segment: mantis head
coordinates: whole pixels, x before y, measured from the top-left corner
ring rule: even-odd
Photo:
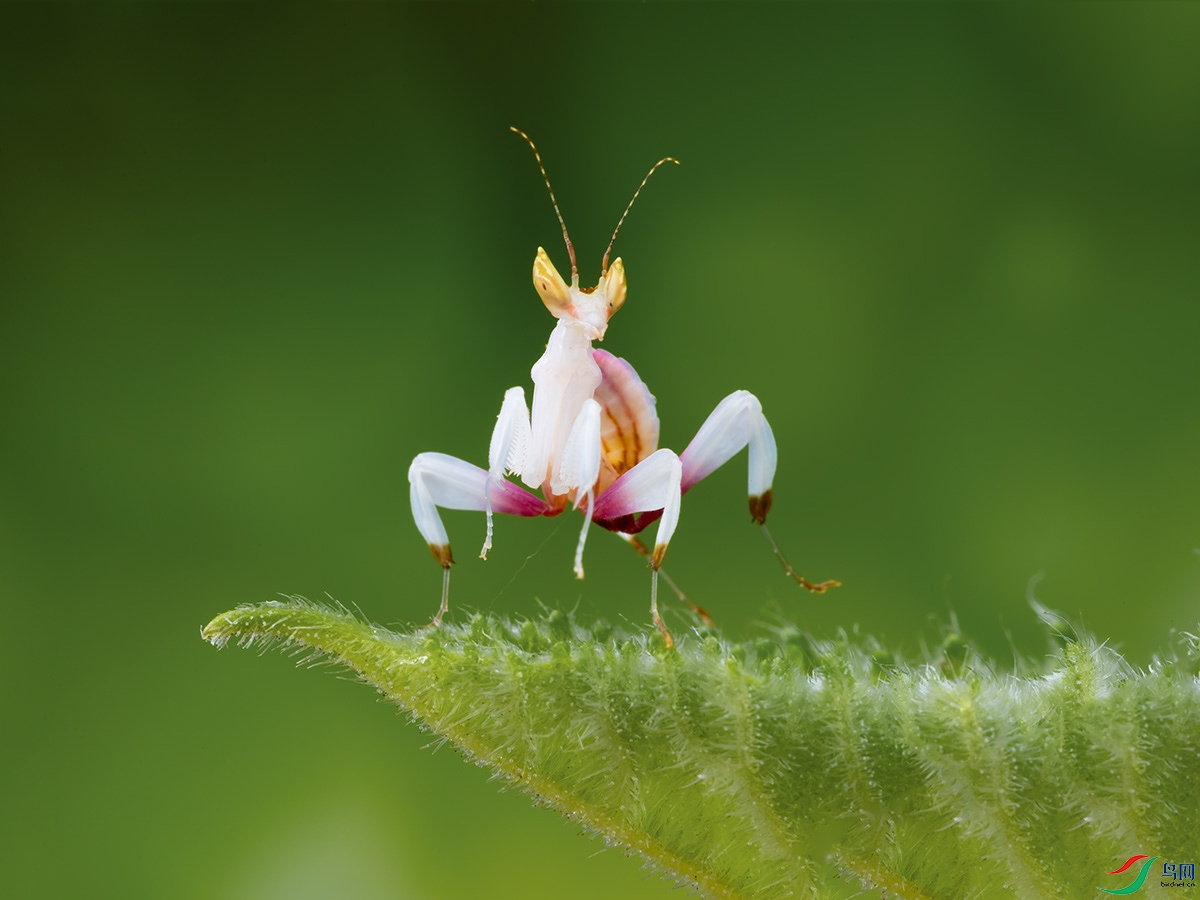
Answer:
[[[619,309],[625,300],[627,286],[622,262],[619,257],[609,266],[609,256],[618,232],[628,213],[647,181],[657,168],[667,162],[679,163],[670,157],[659,160],[650,170],[640,184],[618,222],[602,261],[600,282],[594,288],[580,288],[575,252],[539,153],[532,141],[524,132],[512,127],[530,146],[541,171],[562,230],[571,263],[572,280],[569,286],[555,268],[544,249],[539,247],[533,268],[533,282],[543,302],[556,318],[581,326],[591,340],[603,340],[609,317]]]
[[[602,275],[598,284],[592,288],[579,288],[577,274],[573,274],[572,284],[568,285],[558,272],[544,249],[539,247],[533,267],[533,282],[544,304],[556,318],[580,325],[591,340],[603,340],[608,320],[621,306],[625,300],[627,285],[621,258],[616,259]]]

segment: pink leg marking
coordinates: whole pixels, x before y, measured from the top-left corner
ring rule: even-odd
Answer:
[[[553,510],[545,501],[516,485],[490,476],[487,470],[446,454],[428,452],[417,455],[409,469],[410,497],[414,521],[435,558],[444,569],[441,606],[430,624],[435,627],[440,624],[448,608],[449,568],[453,561],[449,540],[438,512],[439,508],[497,512],[526,517],[550,514]]]

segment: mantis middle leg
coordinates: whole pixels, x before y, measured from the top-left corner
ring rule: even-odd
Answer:
[[[545,501],[504,478],[506,471],[519,470],[524,461],[529,439],[529,417],[522,389],[514,388],[507,392],[491,440],[488,471],[450,455],[429,452],[420,454],[413,460],[409,470],[411,504],[415,523],[443,570],[443,587],[440,607],[430,625],[439,626],[448,608],[449,569],[453,562],[449,540],[439,514],[438,509],[466,509],[486,512],[487,528],[481,556],[485,559],[493,538],[492,516],[494,512],[529,517],[551,514],[555,512]]]
[[[495,512],[526,517],[542,516],[552,511],[545,501],[511,482],[493,478],[488,471],[463,460],[441,453],[428,452],[417,455],[409,469],[410,493],[413,516],[418,529],[427,542],[434,557],[443,568],[443,587],[440,607],[430,625],[439,625],[448,608],[449,567],[454,563],[450,543],[438,509],[456,509]]]
[[[624,473],[596,498],[589,513],[595,519],[609,521],[622,519],[640,512],[661,511],[653,550],[650,554],[652,573],[651,604],[652,619],[668,647],[672,647],[674,642],[659,613],[657,603],[657,590],[659,571],[671,537],[677,525],[680,511],[682,467],[680,458],[671,450],[659,449]]]

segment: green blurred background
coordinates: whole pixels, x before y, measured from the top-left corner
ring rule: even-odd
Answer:
[[[384,623],[426,622],[437,604],[440,574],[410,520],[405,469],[416,452],[438,449],[482,463],[504,389],[523,383],[553,324],[529,283],[539,243],[566,269],[559,232],[529,149],[506,128],[517,123],[538,141],[590,280],[612,227],[649,164],[670,153],[684,162],[651,181],[619,240],[631,291],[603,346],[632,361],[658,398],[664,444],[681,450],[718,399],[738,387],[760,396],[781,447],[772,530],[806,575],[846,582],[827,598],[810,598],[785,580],[747,515],[741,459],[688,496],[667,569],[737,637],[786,616],[823,635],[858,626],[916,654],[953,612],[966,633],[1001,660],[1047,652],[1025,594],[1039,572],[1038,596],[1146,664],[1171,630],[1195,625],[1200,604],[1200,500],[1197,344],[1200,337],[1200,7],[1185,4],[1008,6],[457,5],[3,7],[0,11],[0,536],[3,894],[14,897],[288,898],[667,897],[667,886],[513,790],[506,793],[381,704],[369,690],[274,655],[212,650],[198,628],[220,610],[290,592],[333,597]],[[477,562],[481,516],[446,515],[457,552],[451,607],[536,615],[541,603],[646,627],[649,576],[625,546],[597,529],[589,541],[585,583],[570,575],[579,518],[499,522],[493,558]]]

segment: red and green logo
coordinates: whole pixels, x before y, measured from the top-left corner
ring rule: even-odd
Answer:
[[[1132,856],[1119,868],[1106,874],[1114,875],[1124,873],[1140,861],[1144,860],[1137,875],[1131,883],[1125,887],[1118,889],[1099,888],[1104,892],[1112,894],[1123,895],[1131,894],[1138,890],[1144,885],[1151,867],[1159,857],[1150,857],[1140,854]]]

